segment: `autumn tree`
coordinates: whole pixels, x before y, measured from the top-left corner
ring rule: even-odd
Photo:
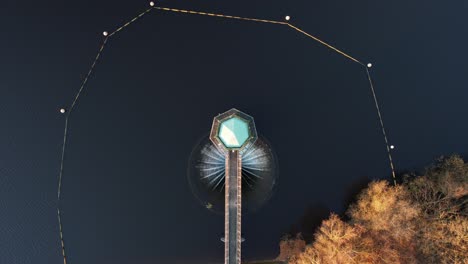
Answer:
[[[296,252],[281,260],[287,260],[291,264],[316,264],[375,263],[428,263],[453,263],[457,264],[468,263],[468,165],[458,156],[442,158],[427,169],[423,175],[406,175],[403,183],[393,187],[386,181],[380,181],[372,182],[358,197],[356,203],[351,205],[347,212],[350,221],[345,222],[335,214],[331,214],[330,218],[324,221],[315,233],[313,242],[305,247],[302,243],[298,248],[292,248],[295,244],[288,239],[282,241],[282,246],[289,245],[287,252]]]
[[[359,238],[361,230],[341,220],[336,214],[332,214],[329,219],[324,221],[316,233],[314,243],[302,255],[297,258],[293,258],[297,264],[314,263],[355,263],[358,253],[356,247],[358,243],[356,243]]]
[[[288,261],[290,260],[292,256],[296,256],[302,252],[305,248],[306,247],[306,243],[305,241],[300,233],[299,233],[294,237],[292,237],[288,235],[283,237],[280,242],[280,254],[277,258],[277,260],[284,261]]]
[[[468,164],[464,162],[462,158],[458,156],[453,156],[446,158],[441,158],[433,165],[427,168],[423,176],[410,175],[406,175],[405,184],[412,198],[421,208],[422,216],[418,222],[417,242],[418,248],[418,258],[420,262],[429,263],[468,263],[468,211],[467,206],[468,198]]]
[[[403,186],[390,186],[387,181],[372,182],[359,196],[357,203],[351,206],[348,213],[351,219],[351,223],[364,227],[363,238],[369,241],[367,249],[380,258],[380,263],[415,263],[414,253],[415,249],[415,237],[416,219],[419,214],[419,209],[417,205],[412,202],[409,195]]]

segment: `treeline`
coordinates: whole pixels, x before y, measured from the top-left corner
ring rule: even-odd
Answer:
[[[348,208],[346,221],[335,214],[330,215],[315,232],[314,239],[310,244],[306,244],[299,233],[296,237],[286,237],[280,243],[280,253],[278,260],[285,261],[290,264],[310,264],[385,263],[400,264],[422,263],[426,264],[437,263],[468,263],[468,165],[459,155],[445,158],[441,158],[426,169],[423,175],[407,174],[402,177],[402,183],[394,186],[386,181],[374,181],[358,195],[356,202]]]

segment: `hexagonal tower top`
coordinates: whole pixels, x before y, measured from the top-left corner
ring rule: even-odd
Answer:
[[[234,108],[215,117],[213,123],[210,135],[210,139],[217,148],[224,152],[231,150],[243,150],[255,142],[257,138],[257,134],[253,117],[250,116]]]

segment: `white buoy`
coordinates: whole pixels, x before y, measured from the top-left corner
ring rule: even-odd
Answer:
[[[108,36],[108,32],[106,31],[104,31],[103,34],[103,36]]]
[[[390,149],[394,149],[395,147],[396,146],[392,145],[391,144]]]
[[[60,109],[60,113],[64,114],[66,111],[66,109],[62,108]]]
[[[372,63],[368,63],[367,66],[369,68],[373,67],[372,66]]]
[[[150,3],[151,8],[152,7],[156,4],[152,1]]]
[[[285,18],[286,21],[289,21],[290,20],[290,16],[288,14]]]

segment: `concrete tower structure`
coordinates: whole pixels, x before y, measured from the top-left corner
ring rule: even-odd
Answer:
[[[210,135],[210,139],[213,143],[225,156],[225,235],[224,239],[225,243],[225,264],[241,264],[241,244],[242,240],[241,235],[242,196],[242,153],[254,144],[257,139],[257,134],[253,118],[244,113],[234,108],[224,113],[219,115],[214,118]]]

